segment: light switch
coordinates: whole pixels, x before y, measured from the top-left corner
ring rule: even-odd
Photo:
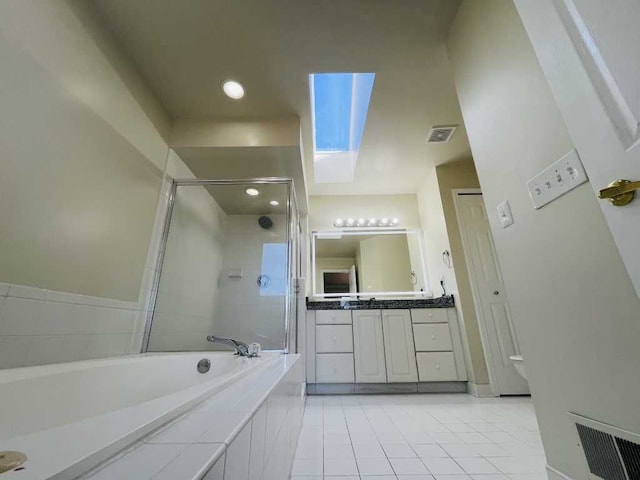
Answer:
[[[509,201],[505,201],[500,204],[497,207],[500,222],[503,228],[506,228],[514,223],[513,216],[511,211]]]
[[[588,180],[577,151],[574,149],[548,167],[535,177],[527,182],[527,186],[534,208],[538,209],[542,207]]]

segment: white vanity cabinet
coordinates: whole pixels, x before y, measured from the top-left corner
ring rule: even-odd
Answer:
[[[461,391],[464,385],[452,386],[451,382],[463,382],[467,380],[461,337],[455,309],[449,308],[386,309],[323,310],[308,311],[306,331],[307,384],[316,385],[316,392],[331,393],[367,393],[375,391],[408,391],[413,387],[418,391]],[[439,386],[421,387],[420,383],[446,382]],[[332,386],[326,385],[321,389],[319,384],[343,384]],[[379,384],[405,384],[387,387]]]
[[[466,380],[466,371],[462,351],[462,347],[455,309],[449,308],[439,309],[411,309],[419,382],[425,382]]]
[[[418,377],[411,318],[409,310],[382,310],[382,319],[386,365],[387,369],[387,382],[391,383],[396,382],[418,382]]]
[[[387,374],[385,362],[385,351],[382,326],[382,316],[380,310],[358,310],[352,312],[353,320],[354,355],[355,365],[355,378],[357,383],[383,383],[387,382]]]

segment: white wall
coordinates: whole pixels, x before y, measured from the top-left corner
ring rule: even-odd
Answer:
[[[447,41],[457,89],[509,297],[514,322],[525,360],[548,463],[574,480],[587,478],[586,467],[575,430],[566,413],[573,412],[640,433],[640,418],[637,414],[640,385],[637,381],[638,349],[640,342],[640,305],[604,220],[590,185],[583,185],[538,211],[532,208],[525,184],[527,180],[573,148],[561,117],[516,11],[510,0],[465,0],[462,5]],[[506,199],[510,201],[516,223],[507,229],[499,228],[495,205]]]
[[[167,150],[168,118],[134,72],[84,10],[83,2],[58,1],[45,3],[8,0],[0,4],[0,58],[3,64],[0,79],[0,102],[3,111],[0,126],[0,266],[0,350],[0,368],[23,366],[130,353],[137,350],[145,311],[137,304]]]
[[[286,249],[287,235],[286,215],[270,215],[274,226],[267,231],[258,225],[258,215],[228,215],[226,225],[223,265],[219,283],[220,301],[216,310],[215,335],[229,336],[247,342],[259,342],[263,349],[282,349],[284,340],[284,321],[286,285],[286,257],[272,257],[276,264],[271,268],[262,268],[266,252],[263,248],[265,244],[278,244]],[[259,275],[267,275],[272,283],[267,287],[260,288],[257,283]],[[236,269],[242,269],[242,278],[230,278],[229,272]]]

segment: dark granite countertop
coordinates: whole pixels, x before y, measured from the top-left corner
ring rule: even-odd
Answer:
[[[454,299],[452,295],[448,296],[422,299],[400,299],[378,300],[348,300],[343,308],[339,300],[331,301],[312,301],[307,297],[306,304],[307,310],[343,310],[388,309],[408,309],[431,308],[449,308],[454,307]]]

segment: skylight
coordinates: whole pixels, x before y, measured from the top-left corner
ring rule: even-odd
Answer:
[[[315,183],[341,183],[352,182],[359,149],[364,131],[375,75],[374,73],[323,73],[310,75],[310,84],[313,122],[314,158]]]

